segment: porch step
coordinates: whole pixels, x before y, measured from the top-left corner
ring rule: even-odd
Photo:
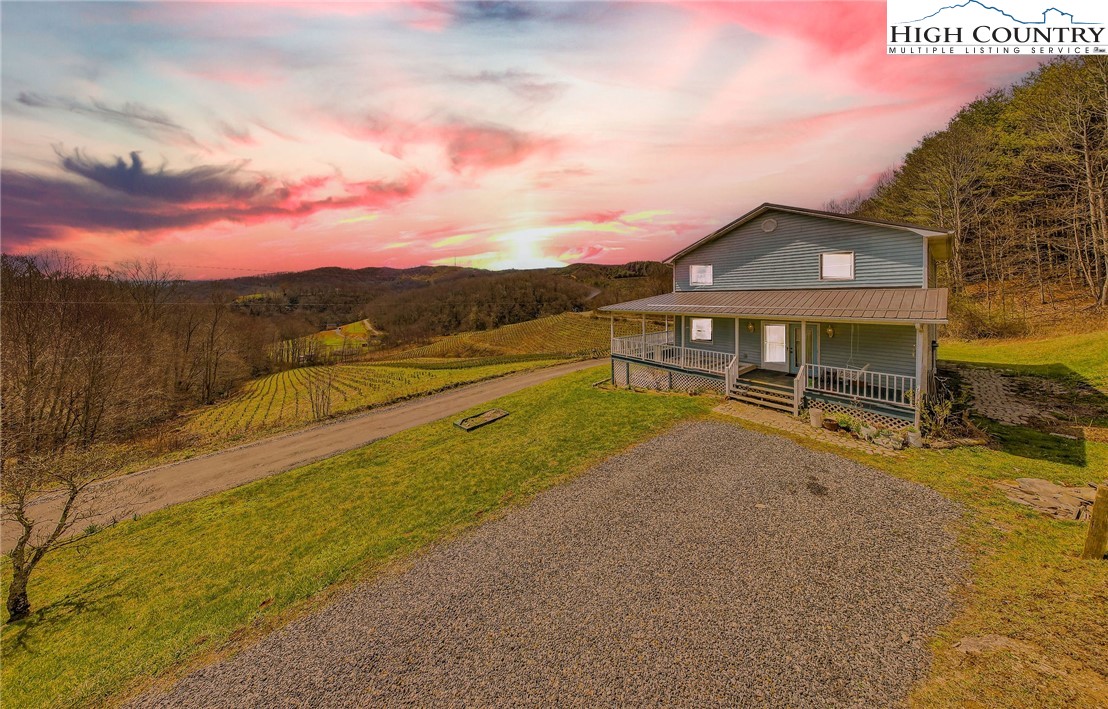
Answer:
[[[793,408],[791,400],[788,404],[780,403],[776,401],[750,397],[738,394],[731,394],[730,398],[734,399],[741,402],[770,409],[779,410],[791,414],[793,413]]]
[[[792,390],[776,385],[768,383],[755,383],[748,379],[740,379],[731,390],[729,394],[731,398],[747,403],[792,413],[793,409],[794,394]]]
[[[773,381],[765,381],[754,378],[748,378],[740,377],[734,383],[736,387],[745,386],[778,393],[785,393],[791,396],[794,390],[792,383],[787,384]]]

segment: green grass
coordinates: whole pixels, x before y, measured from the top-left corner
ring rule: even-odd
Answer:
[[[311,337],[330,350],[341,350],[345,347],[352,350],[360,350],[363,344],[368,344],[377,332],[371,331],[365,319],[342,325],[335,329],[324,330],[305,337]]]
[[[476,357],[554,353],[571,356],[593,353],[606,353],[610,346],[610,323],[607,317],[594,317],[588,314],[565,313],[557,315],[500,327],[492,330],[462,333],[442,338],[431,344],[412,349],[389,353],[389,358],[430,357]]]
[[[595,367],[480,406],[469,414],[498,405],[512,413],[500,421],[467,434],[446,420],[409,430],[348,454],[120,524],[45,559],[32,581],[30,593],[36,611],[29,620],[4,627],[2,677],[5,706],[70,706],[97,703],[142,685],[148,678],[170,672],[237,639],[273,627],[333,584],[361,577],[519,501],[684,418],[704,414],[713,399],[599,390],[589,385],[608,372]]]
[[[1103,392],[1108,394],[1108,329],[1084,333],[1036,339],[952,341],[942,340],[937,356],[944,360],[1003,366],[1016,372],[1070,379],[1079,378]]]

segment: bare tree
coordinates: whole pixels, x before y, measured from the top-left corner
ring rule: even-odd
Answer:
[[[327,366],[311,371],[308,383],[308,394],[314,420],[321,420],[331,415],[334,384],[334,366]]]
[[[30,614],[32,606],[28,594],[28,582],[35,568],[47,554],[81,539],[73,533],[81,530],[80,525],[113,513],[126,514],[112,493],[115,485],[100,482],[120,469],[120,459],[95,447],[82,450],[29,455],[5,461],[0,479],[0,497],[5,536],[14,533],[15,542],[7,553],[12,563],[12,577],[6,600],[9,621],[19,620]]]

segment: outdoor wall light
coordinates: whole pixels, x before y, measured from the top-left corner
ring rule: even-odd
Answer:
[[[834,337],[834,329],[831,325],[826,328],[826,333],[828,338],[830,339]]]
[[[749,332],[753,332],[754,330],[754,326],[752,322],[748,322],[746,326],[747,331]]]

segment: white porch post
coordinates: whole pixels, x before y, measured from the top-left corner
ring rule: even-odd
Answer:
[[[614,371],[614,357],[612,357],[614,346],[614,313],[610,313],[610,357],[611,381],[613,386],[615,386]]]
[[[681,366],[684,369],[686,365],[686,354],[687,344],[686,340],[687,336],[687,316],[681,315],[681,321],[682,325],[681,330],[681,344],[680,348]]]
[[[800,342],[801,351],[799,361],[802,368],[807,364],[806,356],[807,348],[807,323],[803,319],[801,322],[801,344]]]
[[[734,318],[735,338],[735,352],[736,362],[738,359],[739,354],[740,334],[740,322],[738,317]]]
[[[641,337],[642,347],[641,351],[641,355],[642,359],[646,360],[645,330],[645,313],[642,314]]]
[[[915,326],[916,334],[916,353],[915,370],[916,386],[913,394],[914,416],[914,425],[917,431],[920,433],[922,396],[925,390],[923,382],[925,370],[924,365],[925,330],[922,324],[917,323]]]

